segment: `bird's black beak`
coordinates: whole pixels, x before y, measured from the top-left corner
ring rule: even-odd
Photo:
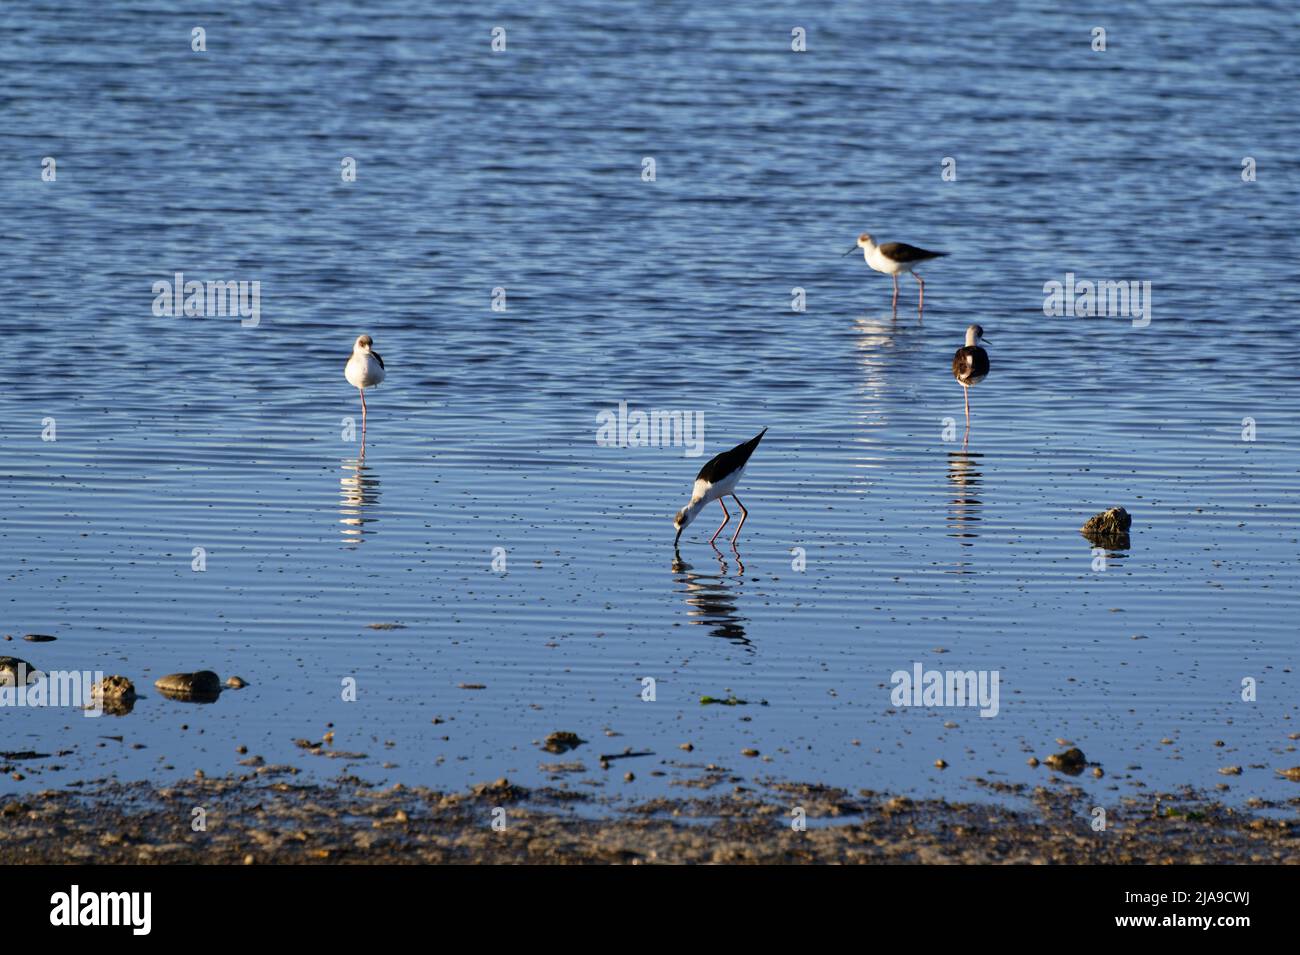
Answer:
[[[676,551],[682,532],[682,528],[678,528],[676,534],[674,541],[674,548]]]
[[[846,251],[843,255],[846,256],[858,250],[858,246],[855,246]]]
[[[990,340],[983,336],[981,336],[980,339],[983,342],[987,344],[991,344]]]

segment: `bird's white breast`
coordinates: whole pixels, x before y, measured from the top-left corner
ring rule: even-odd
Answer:
[[[865,258],[868,265],[874,270],[889,274],[896,274],[911,269],[907,264],[894,261],[885,256],[878,247],[873,247],[865,252]]]
[[[714,483],[701,480],[696,480],[691,497],[696,500],[702,500],[708,503],[732,493],[743,475],[744,469],[743,467]]]
[[[345,377],[349,383],[358,388],[372,387],[382,382],[385,376],[385,371],[373,355],[363,352],[354,352],[345,367]]]

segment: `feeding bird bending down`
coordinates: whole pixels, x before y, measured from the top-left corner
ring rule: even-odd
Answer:
[[[877,245],[870,234],[863,233],[858,237],[856,245],[843,254],[847,256],[861,247],[866,262],[873,270],[892,275],[894,285],[892,307],[896,312],[898,296],[898,275],[903,272],[911,272],[920,284],[918,312],[923,311],[924,295],[924,280],[914,270],[920,263],[948,255],[947,253],[926,250],[905,243],[893,242]]]
[[[965,391],[966,429],[970,430],[969,388],[983,380],[988,374],[990,367],[989,357],[984,348],[978,346],[978,342],[984,340],[982,326],[974,323],[967,328],[965,346],[957,350],[953,359],[952,368],[954,376]]]
[[[725,519],[709,541],[712,545],[729,521],[730,515],[725,506],[724,497],[730,495],[740,508],[742,516],[736,532],[732,539],[733,550],[748,513],[734,491],[751,456],[766,432],[765,427],[758,435],[728,451],[723,452],[710,459],[700,470],[695,480],[690,501],[675,515],[674,524],[677,532],[674,544],[675,550],[683,531],[698,515],[708,503],[717,500],[724,511]]]
[[[367,387],[374,387],[385,379],[385,368],[381,356],[372,349],[372,339],[370,335],[361,335],[355,340],[353,352],[345,367],[345,379],[360,391],[363,411],[363,448],[366,425],[366,405],[364,392]]]

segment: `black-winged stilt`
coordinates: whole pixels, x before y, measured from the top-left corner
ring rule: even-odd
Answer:
[[[905,243],[893,242],[878,246],[870,234],[864,233],[859,236],[855,245],[843,254],[848,255],[861,248],[866,262],[873,270],[891,275],[893,279],[893,294],[892,309],[896,312],[899,288],[898,275],[903,272],[911,272],[920,284],[918,312],[923,311],[924,295],[924,280],[914,269],[923,262],[948,255],[947,253],[925,250]]]
[[[966,424],[967,432],[970,427],[969,388],[983,380],[989,372],[990,364],[987,352],[976,343],[982,340],[987,341],[983,336],[983,329],[979,324],[973,324],[967,328],[965,346],[957,350],[953,359],[952,368],[954,376],[963,387],[965,396]]]
[[[725,506],[724,497],[731,495],[742,512],[742,518],[732,541],[733,550],[748,514],[747,510],[735,495],[734,491],[752,454],[767,431],[765,427],[759,434],[750,440],[715,456],[702,467],[695,480],[690,501],[675,515],[674,524],[677,532],[674,543],[675,550],[683,530],[693,521],[708,503],[717,500],[724,511],[725,519],[709,541],[712,545],[717,537],[729,522],[730,515]]]
[[[385,379],[385,368],[381,356],[372,349],[372,339],[370,335],[361,335],[355,340],[353,352],[345,367],[345,379],[360,391],[363,410],[363,448],[366,425],[366,404],[364,394],[365,388],[376,386]]]

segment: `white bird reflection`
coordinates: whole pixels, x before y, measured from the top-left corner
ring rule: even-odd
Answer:
[[[856,345],[862,377],[860,392],[863,397],[876,401],[880,400],[888,384],[886,373],[897,358],[893,353],[896,347],[894,340],[895,329],[891,324],[863,315],[855,319]]]
[[[340,481],[340,508],[343,542],[354,549],[363,542],[366,531],[365,525],[376,521],[376,516],[367,510],[378,504],[380,483],[374,468],[365,464],[363,457],[342,460],[341,466],[343,471]]]

